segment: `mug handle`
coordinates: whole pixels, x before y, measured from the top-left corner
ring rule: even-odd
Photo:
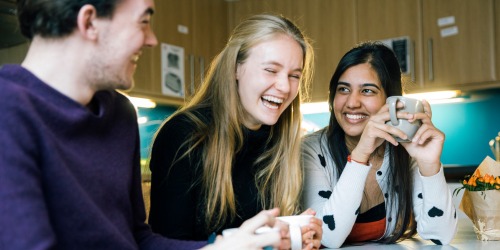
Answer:
[[[396,108],[398,100],[399,101],[401,101],[397,98],[390,98],[389,101],[389,111],[392,125],[394,126],[398,126],[399,125],[399,121],[397,117],[396,112],[397,108]]]
[[[302,248],[302,238],[301,227],[297,225],[289,225],[289,229],[291,242],[291,250],[301,250]]]

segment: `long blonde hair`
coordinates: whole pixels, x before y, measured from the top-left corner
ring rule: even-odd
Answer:
[[[270,146],[269,150],[257,159],[255,163],[261,163],[266,165],[256,174],[255,181],[259,191],[260,199],[264,208],[279,207],[282,215],[290,215],[298,212],[303,179],[300,161],[301,120],[300,105],[312,80],[314,55],[312,46],[296,25],[289,20],[280,16],[263,14],[254,16],[240,23],[233,32],[225,47],[212,62],[203,83],[189,102],[174,115],[182,113],[195,123],[198,131],[194,131],[191,138],[185,143],[191,147],[179,157],[187,157],[197,147],[203,145],[202,155],[203,159],[202,194],[206,198],[205,211],[205,221],[208,233],[224,224],[228,218],[232,220],[236,215],[236,204],[232,180],[232,168],[234,155],[243,147],[242,114],[243,108],[239,98],[236,80],[236,66],[245,61],[251,48],[264,41],[272,39],[280,35],[286,35],[291,37],[299,43],[303,51],[303,68],[298,95],[280,117],[276,124],[271,127],[270,135],[267,141]],[[213,118],[211,124],[206,124],[199,119],[195,111],[204,107],[211,107]]]

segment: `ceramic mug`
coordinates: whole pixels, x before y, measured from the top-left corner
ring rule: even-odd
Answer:
[[[417,120],[410,122],[405,119],[398,119],[396,115],[397,111],[407,112],[412,114],[424,112],[422,103],[420,100],[401,96],[389,96],[386,101],[389,107],[389,111],[391,120],[386,122],[386,124],[394,127],[399,129],[405,133],[408,137],[408,139],[404,140],[398,137],[394,138],[399,142],[410,142],[413,138],[416,132],[421,126],[421,121]],[[403,108],[397,108],[397,103],[400,102],[404,104]]]
[[[311,219],[314,216],[310,215],[296,215],[292,216],[285,216],[277,217],[278,220],[285,222],[289,225],[289,229],[291,242],[291,250],[298,250],[302,249],[302,238],[301,227],[305,226],[309,224]]]

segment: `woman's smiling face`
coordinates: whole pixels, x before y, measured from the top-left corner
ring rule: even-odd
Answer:
[[[271,39],[260,43],[249,50],[249,54],[245,61],[237,66],[238,93],[240,98],[241,103],[245,112],[243,121],[243,125],[248,128],[254,130],[259,129],[263,124],[268,125],[274,125],[278,120],[280,116],[296,97],[298,93],[303,64],[303,50],[297,41],[286,35],[279,35]]]
[[[371,115],[376,114],[385,103],[386,95],[376,72],[369,63],[363,63],[348,68],[341,76],[336,91],[333,103],[333,111],[336,119],[344,131],[346,135],[356,137],[361,135]]]

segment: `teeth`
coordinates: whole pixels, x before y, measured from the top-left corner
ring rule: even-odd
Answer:
[[[280,104],[283,103],[283,99],[271,96],[264,96],[261,98],[267,101],[276,103]]]
[[[360,115],[346,114],[346,117],[349,119],[363,119],[367,117],[366,115]]]
[[[263,105],[268,108],[271,109],[275,109],[275,110],[279,108],[280,107],[276,104],[275,104],[268,102],[263,102]]]
[[[139,59],[139,55],[135,55],[131,58],[132,62],[137,63]]]

